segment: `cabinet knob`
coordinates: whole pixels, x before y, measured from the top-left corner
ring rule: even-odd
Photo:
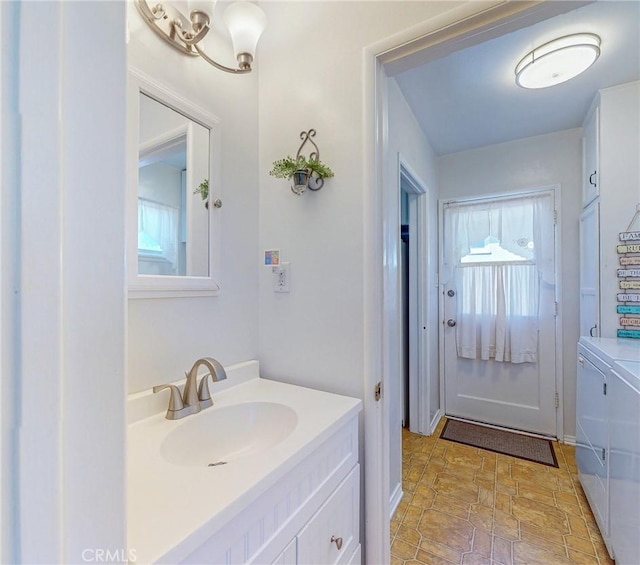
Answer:
[[[583,357],[581,356],[579,356],[578,359],[578,363],[582,366],[584,366],[584,362],[585,362]]]
[[[338,551],[339,550],[342,548],[343,542],[343,538],[341,537],[332,536],[331,539],[331,543],[335,543],[337,547]]]

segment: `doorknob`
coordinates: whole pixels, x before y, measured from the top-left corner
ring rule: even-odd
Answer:
[[[450,297],[454,297],[455,295],[455,291],[452,289],[451,289],[447,291],[447,295]]]
[[[456,321],[452,319],[450,319],[447,321],[447,325],[450,327],[455,327],[456,325]]]

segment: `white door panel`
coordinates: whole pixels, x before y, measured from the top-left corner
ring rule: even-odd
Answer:
[[[457,302],[463,289],[455,288],[455,276],[444,286],[444,307],[442,328],[443,334],[444,352],[445,410],[447,415],[455,416],[520,430],[556,436],[556,362],[555,307],[555,286],[540,281],[539,292],[538,339],[537,361],[524,363],[498,362],[494,360],[470,359],[458,357],[456,343],[456,326],[448,323],[456,322]]]

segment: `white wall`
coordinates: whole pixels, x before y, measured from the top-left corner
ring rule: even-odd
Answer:
[[[259,259],[257,251],[258,231],[258,114],[258,74],[261,62],[259,55],[252,74],[235,76],[215,69],[199,58],[186,57],[161,41],[142,19],[132,1],[128,5],[128,21],[130,36],[128,48],[128,63],[221,120],[221,197],[224,207],[211,211],[220,216],[222,244],[220,295],[212,297],[128,300],[128,392],[146,389],[157,384],[179,379],[198,357],[213,356],[225,365],[258,357],[258,285]],[[232,67],[234,59],[227,46],[212,32],[206,40],[209,54]],[[218,21],[224,6],[218,6],[214,18]]]
[[[363,318],[364,256],[373,244],[364,240],[362,164],[364,152],[363,71],[363,47],[451,8],[447,3],[411,2],[268,2],[263,5],[269,19],[269,27],[260,45],[259,57],[269,62],[260,68],[260,249],[279,248],[285,261],[290,261],[292,288],[289,294],[273,293],[270,270],[262,268],[260,279],[260,355],[263,371],[274,378],[362,397],[364,338]],[[321,191],[294,196],[287,181],[268,177],[272,162],[289,154],[295,155],[300,143],[299,133],[310,128],[316,129],[321,158],[336,172]]]
[[[562,293],[559,297],[559,310],[562,315],[562,338],[563,344],[562,359],[563,379],[564,436],[575,436],[575,394],[577,343],[579,334],[578,292],[579,284],[579,217],[581,210],[581,183],[582,159],[581,128],[577,128],[445,156],[439,158],[440,198],[444,199],[510,192],[555,184],[560,184],[561,204],[560,213],[561,239],[560,276]]]
[[[387,175],[386,185],[391,190],[399,190],[398,154],[401,154],[404,161],[428,189],[426,197],[429,216],[427,220],[428,238],[428,250],[427,263],[431,266],[429,278],[429,302],[428,306],[431,324],[428,329],[429,343],[429,354],[428,365],[429,369],[431,401],[439,405],[438,380],[438,292],[435,284],[435,275],[438,255],[437,246],[437,201],[438,197],[437,162],[432,148],[417,122],[395,80],[391,78],[388,81],[388,150],[386,167]],[[390,398],[390,490],[392,494],[401,488],[402,470],[402,419],[400,391],[402,372],[399,368],[392,382],[386,384]],[[399,365],[400,346],[389,354],[399,355],[394,364]]]

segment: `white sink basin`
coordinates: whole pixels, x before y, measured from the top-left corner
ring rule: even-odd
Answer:
[[[256,454],[279,443],[289,436],[299,422],[296,412],[286,405],[273,402],[253,401],[217,408],[215,405],[198,414],[189,416],[161,442],[160,451],[165,460],[175,465],[207,467],[227,464],[241,458]]]

